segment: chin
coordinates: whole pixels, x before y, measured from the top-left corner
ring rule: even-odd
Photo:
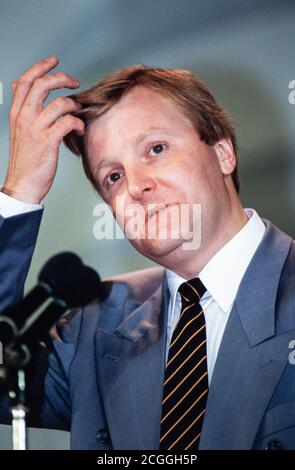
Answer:
[[[145,256],[151,259],[156,262],[160,263],[160,259],[168,256],[174,252],[182,246],[183,240],[177,239],[179,240],[157,240],[159,239],[150,240],[144,239],[146,240],[136,240],[130,241],[135,248],[135,249]]]

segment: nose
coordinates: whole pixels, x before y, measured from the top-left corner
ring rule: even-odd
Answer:
[[[134,167],[125,170],[125,176],[127,180],[127,185],[129,194],[133,200],[142,200],[150,196],[156,187],[156,182],[150,172],[148,168],[139,166],[132,166]]]

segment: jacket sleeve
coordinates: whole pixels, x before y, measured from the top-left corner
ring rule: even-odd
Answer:
[[[7,218],[0,217],[0,313],[7,307],[16,303],[22,298],[23,294],[24,285],[30,265],[35,246],[39,228],[42,216],[43,210],[38,210],[14,216]]]
[[[0,214],[0,315],[8,307],[18,302],[23,296],[24,285],[30,265],[35,246],[41,220],[43,209],[4,218]],[[0,380],[0,423],[10,423],[11,419],[9,409],[10,403],[5,389]]]
[[[71,403],[68,377],[72,360],[74,356],[80,327],[81,312],[72,310],[58,323],[56,337],[49,348],[41,347],[39,352],[33,360],[29,374],[29,402],[31,406],[31,412],[29,416],[28,425],[33,426],[69,430],[71,418]],[[22,299],[24,284],[30,265],[37,237],[43,210],[37,210],[33,212],[13,216],[5,219],[0,216],[0,311]],[[10,405],[6,390],[0,390],[0,424],[11,424]]]
[[[69,431],[71,426],[72,405],[71,392],[69,381],[70,372],[73,359],[75,355],[81,326],[82,309],[75,309],[70,311],[60,319],[56,325],[56,330],[57,334],[50,349],[44,350],[46,358],[46,364],[39,363],[35,370],[35,381],[37,379],[37,388],[35,388],[41,399],[32,400],[40,404],[40,409],[36,408],[31,425],[35,426],[53,429],[65,430]]]

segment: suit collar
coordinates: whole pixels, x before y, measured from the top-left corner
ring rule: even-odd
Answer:
[[[274,226],[269,221],[265,220],[266,230],[263,238],[243,278],[239,289],[237,295],[235,303],[243,328],[247,336],[250,346],[252,347],[275,335],[275,305],[279,283],[283,267],[291,247],[292,239]]]
[[[223,312],[228,313],[233,304],[243,277],[257,249],[263,238],[266,229],[265,225],[257,212],[251,209],[245,209],[248,221],[231,240],[230,240],[212,257],[199,273],[199,277],[207,289],[207,295],[213,297],[214,300],[223,311]]]
[[[168,302],[169,292],[167,284],[167,280],[164,270],[163,275],[160,280],[160,284],[154,292],[145,302],[140,305],[129,315],[124,318],[115,331],[117,335],[124,337],[134,342],[139,341],[146,333],[148,331],[158,330],[160,322],[161,308],[163,297],[165,302]]]

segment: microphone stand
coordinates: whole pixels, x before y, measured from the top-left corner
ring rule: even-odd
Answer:
[[[26,373],[24,361],[18,351],[15,351],[7,347],[5,351],[5,364],[8,386],[8,392],[12,405],[10,409],[12,416],[12,446],[13,450],[26,450],[28,445],[26,421],[30,410],[27,405],[26,388]]]
[[[13,450],[27,450],[28,446],[27,433],[26,422],[27,416],[30,411],[30,409],[26,406],[25,401],[26,400],[21,398],[24,397],[25,399],[25,371],[20,368],[17,372],[17,388],[12,392],[10,389],[10,394],[15,392],[17,398],[16,399],[15,405],[11,407],[12,419],[12,444]]]

